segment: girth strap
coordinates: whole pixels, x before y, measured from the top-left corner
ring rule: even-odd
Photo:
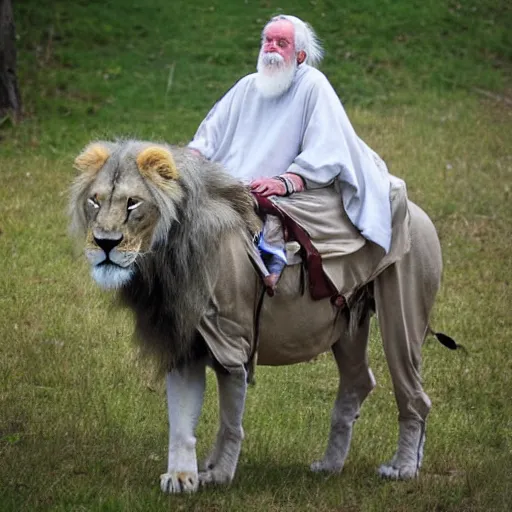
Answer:
[[[267,198],[253,192],[259,208],[258,214],[261,216],[269,214],[277,216],[281,221],[283,228],[285,241],[296,241],[301,247],[300,251],[303,263],[307,271],[310,293],[312,300],[320,300],[326,298],[330,298],[332,303],[337,307],[341,308],[346,305],[344,297],[340,295],[336,287],[330,278],[324,271],[322,263],[322,257],[311,241],[309,234],[294,220],[283,210]]]

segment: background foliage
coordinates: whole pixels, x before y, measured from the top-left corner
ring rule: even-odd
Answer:
[[[362,0],[355,2],[318,0],[104,1],[15,1],[20,81],[26,115],[22,125],[0,124],[0,350],[0,510],[452,510],[509,510],[512,500],[511,303],[512,175],[511,3],[501,0]],[[329,477],[309,474],[308,464],[323,454],[328,430],[330,408],[336,392],[336,371],[328,353],[309,364],[283,368],[259,368],[257,386],[250,391],[245,422],[247,435],[236,480],[230,489],[207,489],[194,496],[165,497],[158,490],[158,475],[165,470],[167,427],[164,391],[132,353],[130,316],[112,307],[110,295],[100,293],[90,281],[87,268],[67,237],[65,208],[73,158],[90,139],[129,136],[186,144],[211,105],[237,78],[254,70],[262,25],[275,12],[293,13],[313,23],[328,52],[322,67],[344,103],[358,133],[387,160],[393,173],[406,179],[410,197],[428,211],[438,228],[444,251],[444,283],[433,324],[465,345],[468,353],[450,353],[432,340],[424,346],[424,385],[433,401],[423,473],[418,481],[402,483],[382,482],[374,468],[392,455],[396,440],[396,408],[376,326],[372,326],[371,362],[379,385],[365,404],[344,473]],[[216,427],[215,390],[211,378],[199,433],[199,453],[205,455]]]

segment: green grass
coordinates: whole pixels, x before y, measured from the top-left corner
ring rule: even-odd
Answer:
[[[512,270],[512,143],[510,7],[507,1],[335,1],[188,2],[54,1],[51,7],[31,0],[15,2],[19,55],[19,75],[26,115],[21,125],[0,124],[0,332],[0,510],[205,510],[468,511],[509,510],[512,502],[512,316],[510,312]],[[309,19],[323,40],[328,54],[322,68],[338,91],[359,134],[386,159],[393,173],[406,179],[410,197],[427,210],[439,230],[445,259],[444,281],[433,324],[466,346],[468,353],[451,353],[432,340],[424,348],[424,385],[433,402],[422,476],[414,482],[382,482],[374,469],[393,454],[397,435],[396,406],[377,330],[373,325],[370,358],[379,385],[364,405],[344,473],[329,477],[310,474],[308,464],[323,454],[336,387],[336,369],[328,354],[308,364],[282,368],[258,368],[256,387],[250,389],[244,426],[247,434],[236,479],[230,488],[207,489],[193,496],[166,497],[159,492],[158,476],[166,466],[167,424],[164,389],[137,360],[131,340],[132,318],[111,306],[111,296],[96,289],[66,233],[67,190],[73,176],[72,159],[93,138],[127,135],[184,144],[189,139],[210,106],[238,77],[254,69],[261,26],[270,15],[281,10]],[[199,455],[206,455],[216,427],[216,392],[209,374],[206,404],[198,431]]]

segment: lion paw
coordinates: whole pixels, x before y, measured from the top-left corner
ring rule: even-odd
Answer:
[[[233,478],[231,475],[226,472],[222,471],[217,468],[199,472],[199,480],[202,485],[212,485],[210,484],[219,485],[223,485],[230,484]]]
[[[310,466],[310,470],[314,472],[324,472],[337,473],[341,472],[343,468],[343,464],[339,462],[333,461],[321,460],[313,462]]]
[[[198,474],[194,472],[169,472],[161,475],[160,478],[160,485],[162,492],[170,494],[194,492],[197,491],[199,484]]]
[[[208,458],[200,462],[199,466],[200,472],[205,472],[211,470],[213,470],[217,464],[216,459],[213,457],[208,457]]]
[[[391,479],[396,480],[407,480],[412,479],[418,477],[419,473],[419,469],[414,465],[404,465],[400,467],[396,467],[391,463],[381,465],[378,470],[378,474],[383,478]]]

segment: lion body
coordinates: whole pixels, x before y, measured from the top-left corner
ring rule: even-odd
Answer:
[[[221,263],[214,278],[215,285],[212,290],[210,305],[198,327],[199,331],[216,360],[227,368],[243,365],[252,358],[257,343],[257,364],[262,365],[285,365],[308,361],[321,353],[329,350],[346,328],[346,317],[326,299],[321,301],[312,300],[309,293],[302,291],[300,265],[286,266],[273,297],[266,296],[259,275],[254,269],[251,242],[239,236],[232,236],[224,241],[219,251]],[[258,302],[262,300],[261,311],[258,316]]]
[[[347,454],[354,422],[362,403],[375,384],[366,357],[371,301],[364,301],[355,331],[348,330],[347,318],[327,299],[315,302],[301,288],[300,266],[286,267],[274,298],[264,298],[260,313],[257,306],[263,289],[256,268],[258,263],[251,237],[260,227],[250,192],[218,167],[184,149],[137,141],[123,141],[115,143],[100,142],[89,145],[74,163],[82,173],[74,185],[70,207],[73,230],[83,234],[94,279],[105,288],[117,288],[122,301],[134,312],[136,333],[142,347],[167,374],[170,432],[169,465],[160,483],[166,493],[197,489],[198,482],[230,482],[234,475],[243,434],[241,424],[245,400],[246,366],[254,355],[258,337],[258,364],[281,365],[306,361],[327,350],[332,350],[342,378],[333,414],[331,434],[324,459],[312,465],[312,470],[341,471]],[[431,221],[422,210],[410,202],[411,249],[404,257],[381,272],[371,284],[400,414],[399,446],[393,460],[380,468],[381,475],[393,478],[409,478],[417,474],[422,458],[425,419],[431,404],[422,387],[419,374],[421,345],[428,331],[429,317],[440,282],[442,262],[438,238]],[[213,360],[221,365],[215,366],[219,382],[221,427],[204,472],[199,474],[195,453],[194,431],[202,402],[205,365]]]

